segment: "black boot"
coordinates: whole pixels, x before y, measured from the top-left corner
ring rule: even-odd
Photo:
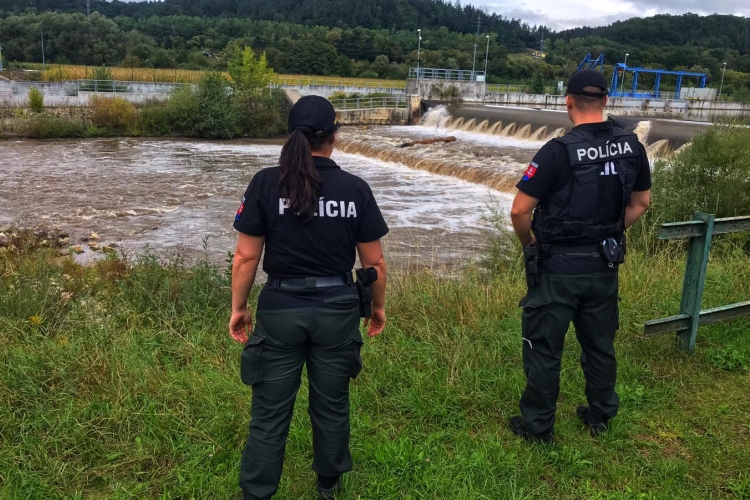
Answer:
[[[597,437],[605,433],[608,429],[608,424],[606,420],[602,421],[594,417],[588,406],[579,406],[576,410],[577,416],[589,430],[591,437]]]
[[[522,416],[515,416],[510,419],[509,426],[512,432],[517,436],[521,437],[530,442],[540,442],[546,444],[550,444],[554,443],[554,434],[551,430],[538,434],[532,432],[528,427]]]
[[[341,489],[342,481],[342,476],[329,477],[321,476],[319,474],[317,483],[318,497],[319,500],[331,500],[335,498],[335,494]]]

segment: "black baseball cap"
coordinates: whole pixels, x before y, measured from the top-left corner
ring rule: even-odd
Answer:
[[[601,73],[592,69],[583,69],[574,73],[569,79],[567,88],[566,95],[578,95],[590,97],[598,97],[602,98],[608,95],[608,88],[607,81]],[[590,86],[599,87],[603,92],[590,92],[583,89]]]
[[[326,98],[319,96],[312,95],[303,97],[296,102],[291,108],[288,119],[288,132],[291,133],[298,128],[303,127],[313,128],[315,137],[324,137],[329,135],[336,131],[339,127],[334,108],[332,104]]]

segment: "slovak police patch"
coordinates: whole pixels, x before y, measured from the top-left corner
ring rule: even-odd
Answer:
[[[239,221],[244,210],[245,204],[245,198],[243,195],[241,202],[241,204],[239,208],[236,213],[235,220],[235,221]]]
[[[534,177],[536,173],[539,165],[534,162],[531,162],[524,175],[522,180],[527,181]]]

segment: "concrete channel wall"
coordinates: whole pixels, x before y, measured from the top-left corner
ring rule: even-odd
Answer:
[[[37,88],[43,93],[45,100],[45,106],[52,107],[89,106],[92,95],[101,95],[107,97],[120,97],[131,102],[138,104],[150,101],[167,99],[172,91],[182,86],[182,84],[139,82],[100,82],[105,86],[114,87],[117,92],[101,91],[96,91],[94,83],[78,81],[56,82],[28,82],[0,80],[0,106],[23,107],[28,106],[28,94],[31,88]],[[327,98],[337,94],[353,94],[366,95],[375,93],[398,97],[406,97],[405,89],[348,86],[314,85],[301,85],[297,86],[281,86],[282,89],[295,91],[300,95],[319,95]]]
[[[407,84],[407,93],[416,94],[427,100],[460,100],[465,102],[550,110],[566,110],[565,97],[558,95],[539,95],[522,93],[484,92],[484,84],[480,82],[458,81],[410,80]],[[719,101],[675,100],[647,99],[619,97],[610,99],[607,109],[619,116],[632,116],[662,118],[673,118],[689,120],[708,121],[720,116],[741,117],[750,117],[750,103]]]

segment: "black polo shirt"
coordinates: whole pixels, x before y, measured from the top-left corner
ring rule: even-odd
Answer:
[[[263,169],[255,175],[246,191],[236,216],[234,226],[237,231],[253,236],[265,236],[265,254],[262,269],[269,275],[277,277],[296,277],[329,276],[352,271],[356,260],[356,244],[370,242],[380,239],[389,232],[369,185],[358,177],[344,171],[331,159],[315,157],[315,163],[322,180],[319,208],[310,221],[303,222],[288,208],[278,189],[280,171],[278,167]]]

